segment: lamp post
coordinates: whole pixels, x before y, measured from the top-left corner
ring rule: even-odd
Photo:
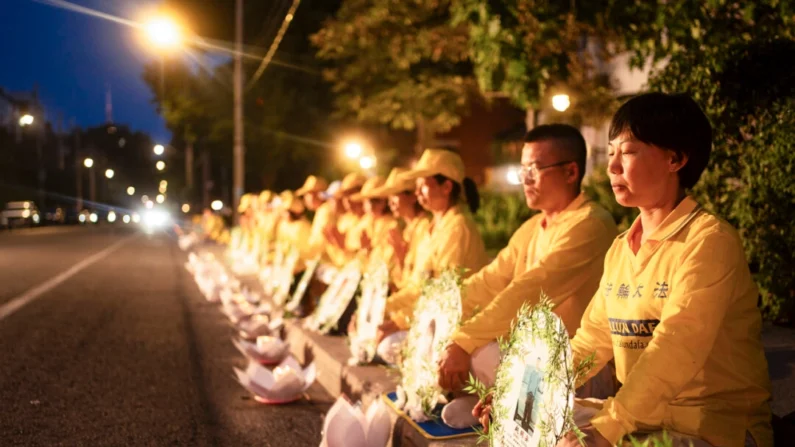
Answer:
[[[85,159],[83,163],[85,167],[89,169],[89,187],[90,191],[89,193],[91,202],[94,203],[96,202],[96,181],[95,170],[91,168],[94,166],[94,160],[89,157]]]

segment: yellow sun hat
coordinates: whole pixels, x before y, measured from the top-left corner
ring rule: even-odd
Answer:
[[[402,179],[409,179],[413,180],[423,177],[428,177],[440,174],[462,185],[465,177],[465,169],[463,161],[460,155],[454,151],[443,149],[426,149],[413,169],[401,175]]]
[[[364,199],[368,198],[383,197],[379,195],[375,195],[378,189],[384,185],[385,181],[383,177],[379,176],[375,176],[366,180],[360,192],[355,194],[351,195],[350,200],[355,201],[360,201]]]
[[[379,197],[386,197],[408,191],[415,191],[415,179],[407,178],[403,175],[409,171],[407,168],[397,167],[392,169],[383,186],[377,189],[373,194]]]
[[[313,175],[309,175],[306,180],[302,187],[295,191],[295,196],[300,197],[307,194],[316,192],[320,192],[324,191],[329,187],[328,182],[324,178]]]
[[[305,209],[303,202],[290,190],[285,190],[279,195],[280,201],[280,206],[282,210],[289,211],[293,213],[298,214],[302,213]]]
[[[334,197],[339,198],[350,192],[350,190],[361,187],[363,186],[367,179],[363,174],[357,173],[350,173],[343,178],[340,188],[336,192]]]

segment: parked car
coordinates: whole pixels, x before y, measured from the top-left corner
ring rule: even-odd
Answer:
[[[13,201],[7,203],[1,214],[3,226],[10,228],[18,226],[27,226],[31,227],[40,223],[41,217],[39,211],[34,202],[30,201]]]

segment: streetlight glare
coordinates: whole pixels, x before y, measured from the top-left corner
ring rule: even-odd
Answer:
[[[219,200],[216,200],[211,203],[211,208],[216,211],[220,211],[223,207],[223,202]]]
[[[93,159],[89,158],[86,158],[83,163],[86,168],[90,168],[93,167],[94,163]]]
[[[157,203],[162,204],[165,200],[165,196],[162,194],[158,194],[156,197],[156,199]]]
[[[345,145],[344,150],[345,150],[345,154],[348,158],[355,159],[360,157],[363,151],[362,145],[356,142],[350,142]]]
[[[552,105],[554,109],[560,112],[564,112],[569,108],[570,104],[570,99],[569,95],[563,94],[557,94],[552,97]]]
[[[191,208],[189,204],[185,203],[187,204],[183,204],[181,208],[182,212],[187,214],[188,213],[189,213]]]
[[[29,114],[25,114],[19,118],[19,125],[22,126],[32,125],[34,121],[34,117]]]
[[[159,172],[160,171],[164,170],[166,166],[165,162],[164,162],[161,160],[156,163],[156,168]]]
[[[359,163],[362,169],[370,169],[374,167],[376,163],[376,160],[374,156],[365,156],[360,158]]]
[[[145,26],[146,32],[151,42],[157,46],[163,48],[172,48],[178,46],[182,39],[179,27],[174,21],[166,17],[158,17],[148,22]]]
[[[163,154],[165,149],[163,145],[159,144],[158,144],[154,146],[153,151],[155,155],[159,155],[158,156]]]
[[[520,178],[519,172],[519,168],[511,168],[507,171],[506,176],[506,181],[511,185],[520,185],[522,182]]]
[[[133,186],[129,186],[127,189],[127,194],[131,196],[135,194],[135,188]]]
[[[111,179],[114,177],[115,173],[113,169],[107,169],[105,172],[105,174],[106,178]]]

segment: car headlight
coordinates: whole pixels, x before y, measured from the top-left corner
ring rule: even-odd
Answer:
[[[166,212],[158,210],[152,210],[144,213],[143,219],[145,224],[149,227],[154,228],[159,228],[165,226],[168,222],[170,218],[169,214]]]
[[[30,210],[26,209],[22,212],[22,217],[25,218],[31,217],[30,216]]]
[[[96,223],[98,221],[98,217],[96,213],[91,213],[89,217],[89,219],[92,223]]]
[[[112,223],[115,222],[117,217],[115,212],[114,211],[110,211],[108,214],[107,218],[108,222]]]
[[[78,220],[82,223],[85,223],[86,219],[86,215],[85,214],[81,214],[78,216]]]

